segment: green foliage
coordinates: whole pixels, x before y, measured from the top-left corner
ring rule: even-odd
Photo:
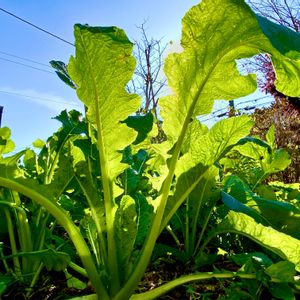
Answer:
[[[10,138],[11,133],[10,129],[6,127],[2,127],[1,129],[0,127],[0,156],[1,158],[3,154],[6,154],[10,152],[14,149],[15,145],[13,141]]]
[[[234,172],[241,174],[243,170],[243,166],[241,166],[241,155],[244,159],[243,164],[245,164],[245,171],[248,175],[242,173],[242,176],[250,186],[254,189],[272,174],[277,173],[286,169],[290,165],[291,161],[290,157],[287,151],[283,149],[276,149],[275,142],[275,130],[273,126],[271,126],[266,135],[266,141],[263,141],[257,138],[246,138],[241,140],[238,145],[233,148],[226,158],[221,161],[225,168]],[[248,168],[250,168],[255,169],[250,177]]]
[[[13,275],[15,279],[21,281],[32,288],[35,286],[44,267],[48,269],[61,270],[65,269],[70,261],[70,257],[74,258],[75,251],[66,245],[69,243],[56,236],[55,221],[43,207],[18,193],[7,189],[2,189],[0,202],[1,212],[3,215],[3,225],[4,233],[1,237],[1,241],[9,240],[0,256],[8,275]],[[62,127],[48,139],[46,143],[41,140],[37,140],[32,144],[41,151],[37,154],[29,149],[20,152],[10,157],[5,157],[1,159],[1,163],[7,167],[0,170],[8,177],[11,171],[19,182],[27,185],[58,203],[64,207],[68,206],[65,199],[69,199],[67,195],[61,195],[72,180],[73,176],[69,171],[69,161],[66,157],[66,148],[67,140],[72,138],[75,135],[81,134],[86,129],[86,123],[79,121],[80,115],[77,111],[68,112],[64,111],[55,119],[61,121]],[[74,217],[76,217],[74,209],[69,208],[72,212]],[[19,169],[14,168],[15,164],[19,164]],[[60,173],[55,172],[59,167]],[[27,294],[28,297],[32,291],[31,290]],[[55,249],[61,249],[60,253]],[[41,185],[43,182],[45,186]]]
[[[67,66],[62,62],[60,61],[56,61],[52,60],[51,62],[50,60],[50,65],[54,68],[56,73],[61,80],[66,84],[71,87],[71,88],[76,89],[77,87],[72,80],[69,75],[67,70]]]
[[[281,94],[275,98],[275,102],[269,108],[257,109],[253,115],[255,123],[252,133],[258,135],[263,139],[271,125],[274,125],[276,130],[275,139],[276,147],[285,149],[289,152],[292,162],[288,168],[281,172],[272,176],[272,180],[282,181],[286,183],[295,183],[300,181],[300,151],[299,147],[300,139],[300,129],[299,118],[300,114],[299,107],[298,108],[290,103],[288,99],[292,99]],[[297,99],[299,98],[292,98]]]
[[[11,276],[5,276],[0,273],[0,296],[4,295],[5,292],[8,287],[14,283],[14,278]]]
[[[296,270],[300,271],[300,262],[299,258],[300,246],[300,241],[283,233],[279,232],[271,227],[267,227],[257,223],[250,217],[242,213],[230,211],[226,217],[219,225],[215,230],[210,233],[211,237],[224,232],[233,232],[238,233],[244,235],[277,254],[280,257],[291,262],[295,265]]]
[[[165,71],[172,93],[160,99],[160,112],[163,119],[162,127],[167,139],[155,144],[152,115],[137,117],[133,116],[140,106],[139,96],[127,93],[125,88],[134,71],[135,63],[132,53],[132,44],[122,30],[115,27],[92,27],[85,25],[74,25],[76,54],[71,57],[67,69],[61,64],[54,64],[64,82],[76,88],[77,95],[86,107],[86,121],[75,111],[68,113],[64,112],[57,118],[62,124],[62,128],[49,139],[45,145],[39,142],[34,144],[42,148],[38,157],[31,151],[0,159],[0,186],[21,194],[30,199],[44,211],[52,215],[68,234],[99,299],[154,299],[178,285],[197,280],[212,278],[232,278],[236,276],[251,279],[257,278],[257,274],[219,272],[190,275],[179,278],[151,291],[138,295],[133,294],[149,263],[157,240],[164,228],[173,223],[175,214],[183,216],[186,221],[184,237],[189,258],[202,253],[210,239],[224,231],[243,234],[300,269],[299,240],[275,229],[258,223],[265,221],[266,217],[261,211],[257,212],[247,203],[238,204],[228,193],[222,193],[224,200],[237,210],[252,214],[257,221],[244,214],[230,211],[225,218],[216,218],[218,225],[206,234],[210,218],[214,213],[219,194],[216,181],[217,167],[222,163],[221,159],[233,149],[240,154],[255,160],[263,156],[260,164],[262,173],[252,187],[254,191],[266,176],[283,168],[291,161],[285,152],[274,148],[274,133],[270,130],[266,143],[254,139],[242,140],[248,135],[253,122],[246,116],[228,119],[217,123],[209,130],[197,120],[198,115],[211,112],[214,101],[222,99],[229,100],[247,95],[256,89],[255,76],[251,74],[244,76],[237,69],[236,60],[265,52],[270,54],[278,71],[277,88],[294,95],[294,87],[299,85],[299,53],[295,48],[298,42],[288,42],[293,38],[300,39],[288,30],[278,27],[255,15],[243,1],[223,0],[204,0],[193,8],[183,17],[182,41],[183,52],[168,55],[165,65]],[[246,200],[266,203],[250,193],[244,185]],[[291,274],[289,265],[276,266]],[[7,129],[3,134],[6,147],[9,136]],[[51,256],[46,263],[49,267],[54,267]],[[292,211],[289,204],[282,203],[282,207]],[[17,162],[24,154],[23,165]]]
[[[59,252],[52,249],[48,249],[46,250],[34,251],[32,252],[28,251],[21,253],[21,252],[15,255],[16,256],[24,257],[29,258],[31,263],[41,262],[44,264],[48,271],[52,270],[59,271],[63,270],[66,268],[70,261],[70,259],[69,255],[63,252]],[[9,257],[2,257],[2,259],[6,259]]]

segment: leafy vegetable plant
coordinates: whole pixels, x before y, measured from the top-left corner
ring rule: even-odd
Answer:
[[[274,126],[271,126],[266,135],[266,141],[248,137],[240,141],[231,151],[226,158],[222,159],[221,162],[227,169],[227,174],[224,179],[224,190],[222,194],[223,202],[231,209],[248,215],[252,217],[257,221],[267,226],[271,226],[279,230],[299,239],[299,234],[298,232],[300,212],[297,199],[299,193],[299,189],[296,184],[294,189],[291,187],[287,188],[288,194],[283,193],[284,183],[278,183],[263,184],[263,181],[268,178],[271,174],[282,171],[291,163],[288,153],[283,149],[275,149],[275,137]],[[238,158],[230,158],[231,154],[239,152]],[[246,164],[247,168],[243,171],[243,164]]]
[[[42,207],[29,199],[12,190],[1,188],[0,195],[1,219],[1,223],[2,233],[0,237],[2,247],[1,248],[0,258],[6,271],[6,276],[12,277],[17,281],[21,281],[27,288],[26,296],[28,297],[34,290],[33,288],[38,281],[43,268],[58,270],[64,270],[70,262],[70,255],[62,251],[66,247],[66,243],[54,234],[56,223],[52,216]],[[1,128],[0,133],[2,141],[2,146],[0,150],[1,162],[8,166],[14,166],[22,158],[21,168],[24,176],[45,185],[54,187],[56,188],[52,190],[61,201],[61,196],[72,177],[73,176],[65,176],[62,178],[55,178],[58,162],[63,163],[60,157],[65,155],[65,143],[75,134],[83,133],[86,128],[86,123],[78,121],[79,114],[73,111],[68,114],[65,111],[55,118],[63,123],[61,129],[48,139],[46,145],[44,141],[38,140],[33,143],[36,148],[42,148],[38,156],[34,151],[28,149],[20,152],[13,156],[4,158],[3,155],[13,150],[14,144],[10,138],[10,130],[7,128]],[[70,254],[75,254],[72,250]]]
[[[236,60],[265,52],[270,54],[277,74],[276,88],[286,95],[299,96],[299,35],[255,15],[242,0],[204,0],[193,8],[183,17],[182,41],[183,52],[169,55],[165,63],[165,71],[171,91],[171,95],[160,98],[160,113],[163,120],[162,128],[168,139],[160,144],[150,143],[153,131],[140,135],[145,129],[141,120],[138,127],[129,121],[141,105],[137,95],[127,93],[125,87],[133,74],[135,63],[132,53],[132,44],[122,30],[115,27],[92,27],[85,25],[75,25],[75,38],[76,52],[69,62],[67,70],[79,97],[87,109],[88,133],[75,136],[68,140],[67,151],[59,159],[52,182],[40,184],[37,179],[28,179],[22,169],[5,159],[0,162],[0,185],[24,195],[44,207],[67,232],[74,245],[96,293],[95,298],[107,300],[142,299],[154,299],[178,285],[201,279],[215,278],[256,278],[255,274],[225,272],[221,273],[203,273],[184,276],[146,293],[133,295],[147,267],[159,234],[179,208],[191,195],[196,203],[197,193],[191,194],[201,187],[201,181],[221,156],[242,137],[248,135],[252,122],[246,117],[234,118],[224,123],[219,123],[209,131],[197,121],[197,116],[210,112],[214,101],[219,99],[230,100],[250,94],[256,89],[255,75],[240,75],[236,65]],[[242,232],[291,262],[300,270],[299,240],[287,236],[289,246],[283,246],[279,238],[276,243],[268,238],[285,234],[259,224],[252,218],[240,213],[230,212],[217,229],[211,233],[211,238],[220,232],[233,231]],[[90,229],[93,254],[77,224],[59,202],[56,186],[64,176],[71,176],[84,195],[87,204],[86,219]],[[128,180],[124,174],[130,169],[123,151],[130,148],[135,156],[140,148],[150,153],[143,166],[149,188],[138,188],[135,194],[128,191]],[[149,225],[145,227],[145,217]],[[202,196],[201,203],[207,199]]]

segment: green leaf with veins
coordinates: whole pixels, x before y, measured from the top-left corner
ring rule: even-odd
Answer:
[[[273,24],[260,17],[259,22],[254,14],[243,1],[221,0],[212,1],[208,0],[203,0],[200,4],[193,7],[185,16],[182,21],[183,26],[181,44],[184,52],[169,55],[166,60],[164,70],[173,94],[160,99],[161,114],[164,120],[163,128],[169,139],[175,143],[179,137],[183,124],[196,116],[211,112],[214,100],[232,100],[250,94],[256,90],[255,75],[242,76],[237,69],[236,60],[249,57],[264,52],[269,53],[274,61],[277,76],[276,87],[286,95],[299,96],[299,78],[300,60],[295,60],[289,55],[289,51],[297,52],[297,59],[299,55],[299,49],[294,46],[299,44],[300,35],[281,27],[272,28]],[[281,42],[284,38],[285,46],[283,51]],[[298,95],[294,95],[293,90],[297,90]],[[270,29],[272,34],[265,35]],[[264,33],[260,26],[263,26]]]
[[[294,264],[297,271],[300,271],[300,240],[292,237],[284,233],[278,231],[270,227],[267,227],[257,223],[250,217],[242,213],[230,211],[223,221],[212,231],[208,234],[210,238],[224,232],[231,232],[244,235],[264,247],[270,250],[276,254],[283,259],[288,261]]]
[[[87,110],[86,115],[88,122],[95,131],[94,139],[99,155],[98,166],[101,171],[101,180],[105,210],[106,232],[106,243],[101,242],[102,251],[107,259],[109,282],[108,284],[112,294],[116,294],[119,290],[123,274],[119,265],[119,260],[117,251],[118,245],[115,237],[116,231],[115,216],[117,209],[116,197],[123,192],[115,182],[116,177],[122,173],[129,165],[122,162],[122,150],[136,140],[136,131],[122,122],[137,111],[140,105],[140,97],[136,95],[127,93],[125,88],[132,76],[135,68],[135,60],[132,55],[133,44],[128,39],[124,31],[115,27],[92,27],[85,25],[76,24],[74,28],[76,52],[75,57],[71,57],[68,66],[68,73],[77,87],[76,91],[79,98],[84,104]],[[98,230],[101,240],[104,239],[103,233]],[[126,264],[128,254],[121,263]]]
[[[300,225],[300,211],[296,206],[289,202],[281,200],[271,200],[260,197],[253,193],[247,184],[245,184],[239,177],[231,175],[227,178],[224,186],[224,190],[231,195],[222,192],[224,202],[229,208],[235,211],[242,212],[252,217],[257,221],[262,223],[265,225],[270,225],[274,228],[280,231],[288,234],[296,238],[300,237],[299,231],[297,229]]]
[[[263,172],[262,176],[260,181],[269,175],[283,170],[290,165],[291,161],[290,157],[287,151],[283,149],[274,149],[273,143],[269,145],[265,145],[261,143],[257,143],[256,139],[252,140],[248,139],[244,141],[233,148],[237,151],[242,155],[258,161],[260,165]],[[272,133],[270,130],[267,138],[271,143],[272,141]]]
[[[97,140],[101,166],[106,171],[101,173],[111,181],[126,168],[126,165],[121,163],[122,154],[119,152],[136,139],[136,133],[121,122],[137,111],[140,103],[138,95],[128,94],[125,89],[127,82],[131,79],[135,66],[135,61],[131,54],[133,45],[126,36],[123,30],[113,27],[91,27],[77,24],[74,28],[75,32],[76,46],[76,56],[71,58],[68,67],[68,71],[72,79],[78,87],[76,91],[78,96],[87,108],[87,117],[89,122],[97,131]]]
[[[276,89],[285,95],[295,97],[299,97],[300,93],[299,88],[300,84],[299,80],[299,76],[295,76],[300,68],[300,34],[291,30],[288,28],[272,22],[267,19],[257,15],[257,19],[261,28],[264,33],[269,39],[272,45],[278,50],[278,54],[272,56],[272,60],[274,67],[276,71],[276,79],[275,83]],[[286,84],[287,81],[290,84]]]
[[[294,277],[296,274],[295,265],[292,263],[288,261],[280,261],[279,263],[273,264],[266,269],[265,272],[273,279],[279,280],[281,282],[294,282]]]

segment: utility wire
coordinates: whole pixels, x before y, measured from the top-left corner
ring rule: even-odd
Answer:
[[[12,54],[2,51],[0,51],[0,55],[1,54],[12,57],[25,61],[37,64],[43,66],[47,67],[51,69],[53,68],[48,64],[43,63],[39,62],[37,62],[37,61],[22,57]]]
[[[46,30],[18,16],[0,7],[0,10],[9,15],[31,26],[53,37],[61,41],[70,45],[75,46],[74,44]]]
[[[228,112],[228,108],[227,107],[223,107],[223,108],[213,111],[212,113],[201,116],[200,115],[200,119],[203,118],[210,116],[214,116],[213,117],[208,119],[209,120],[219,116],[217,114],[219,111],[220,113],[224,112]],[[270,96],[265,96],[261,97],[258,98],[254,99],[253,99],[246,101],[241,102],[235,105],[235,107],[237,107],[246,103],[255,102],[266,98],[270,98]],[[240,109],[241,110],[245,109],[245,107]],[[271,102],[273,101],[272,99]]]
[[[35,66],[30,66],[30,65],[19,62],[12,60],[1,57],[0,56],[0,60],[1,60],[12,63],[20,65],[33,69],[48,73],[54,74],[55,76],[55,73],[51,71],[40,68],[34,67]]]
[[[67,102],[59,101],[49,98],[40,97],[27,95],[19,93],[6,91],[0,90],[0,93],[7,94],[15,96],[28,98],[35,99],[43,101],[51,102],[56,103],[70,105],[74,106],[81,107],[81,105],[73,103]]]
[[[219,113],[219,115],[215,115],[215,112],[218,112],[216,111],[211,114],[211,117],[208,118],[203,120],[199,120],[202,122],[210,121],[211,120],[221,117]],[[255,105],[257,106],[254,106],[251,110],[255,109],[255,108],[270,104],[274,101],[272,100],[262,103],[258,104]],[[246,109],[248,106],[241,108],[238,110],[241,111],[245,110],[246,111],[250,109]],[[228,109],[225,108],[221,110],[224,111],[225,115],[224,113],[224,117],[227,112],[228,114]],[[267,97],[262,97],[265,98]],[[219,109],[218,111],[220,111]]]
[[[236,107],[242,105],[246,103],[255,102],[256,102],[263,99],[272,97],[270,96],[265,96],[251,100],[241,102],[235,105]]]

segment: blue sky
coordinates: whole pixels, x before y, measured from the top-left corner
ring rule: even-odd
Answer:
[[[5,107],[2,118],[2,126],[8,126],[12,131],[12,137],[16,144],[16,150],[20,150],[26,146],[30,146],[32,142],[38,138],[45,139],[59,128],[59,123],[51,118],[55,116],[63,109],[77,109],[82,110],[81,102],[77,99],[75,92],[61,82],[50,68],[46,66],[50,60],[61,60],[68,63],[69,58],[74,52],[74,47],[52,37],[0,11],[0,34],[1,38],[0,53],[0,105]],[[146,25],[149,35],[155,38],[165,37],[166,42],[170,40],[179,41],[181,28],[181,19],[186,11],[199,0],[174,1],[170,0],[134,1],[106,1],[102,0],[70,1],[53,0],[49,1],[42,1],[34,0],[20,1],[2,0],[0,7],[53,33],[73,43],[73,25],[78,22],[95,26],[107,26],[114,25],[124,29],[131,40],[139,40],[140,33],[137,27],[147,20]],[[41,65],[19,59],[8,54],[32,60],[45,64]],[[6,61],[10,60],[44,70],[43,71],[30,68],[14,63]]]

